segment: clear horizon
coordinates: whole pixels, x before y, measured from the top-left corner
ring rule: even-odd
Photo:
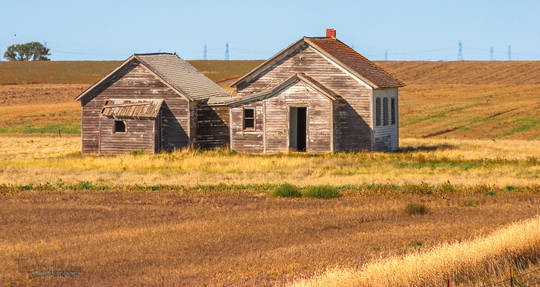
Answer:
[[[338,38],[371,60],[440,61],[458,60],[458,42],[462,43],[463,60],[490,61],[492,46],[494,60],[508,60],[508,46],[511,45],[511,60],[540,60],[540,2],[529,0],[511,2],[503,1],[475,1],[471,3],[461,0],[450,3],[434,3],[430,1],[413,1],[405,3],[394,1],[375,3],[364,1],[336,1],[329,3],[318,1],[297,1],[292,3],[282,0],[258,3],[238,1],[196,3],[179,1],[156,1],[150,5],[142,1],[127,1],[109,2],[102,0],[80,3],[65,1],[40,1],[34,0],[24,6],[32,9],[23,9],[15,2],[3,3],[4,16],[0,21],[0,41],[1,57],[9,45],[37,41],[44,43],[51,49],[51,60],[123,60],[135,53],[158,52],[175,52],[184,59],[193,60],[203,59],[203,49],[207,45],[207,59],[212,60],[223,60],[225,56],[225,44],[229,43],[230,60],[259,60],[266,59],[303,36],[324,36],[325,28],[336,28]]]

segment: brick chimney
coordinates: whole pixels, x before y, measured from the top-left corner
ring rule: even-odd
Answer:
[[[336,30],[331,28],[327,28],[329,29],[326,29],[326,36],[327,38],[336,39]]]

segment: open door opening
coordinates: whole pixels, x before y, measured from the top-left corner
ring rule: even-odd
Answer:
[[[306,118],[307,114],[307,107],[290,107],[289,130],[289,148],[297,151],[306,152],[307,122]]]

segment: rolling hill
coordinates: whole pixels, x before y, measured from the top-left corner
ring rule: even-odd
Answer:
[[[400,90],[400,133],[402,137],[473,138],[506,139],[540,139],[540,61],[506,61],[484,62],[473,61],[453,62],[412,62],[385,61],[376,63],[408,85]],[[71,62],[0,62],[0,132],[9,133],[79,133],[80,112],[78,103],[72,101],[79,93],[119,65],[119,61],[75,61]],[[210,78],[224,87],[262,62],[263,61],[189,61],[198,69]]]

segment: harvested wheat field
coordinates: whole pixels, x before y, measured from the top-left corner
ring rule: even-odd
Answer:
[[[443,194],[397,194],[382,191],[378,194],[350,194],[333,200],[269,198],[265,192],[191,190],[179,191],[68,190],[43,192],[29,190],[2,194],[0,201],[0,255],[4,263],[0,281],[23,285],[137,285],[141,284],[162,285],[219,285],[234,286],[286,284],[300,278],[307,278],[333,268],[355,268],[380,258],[425,252],[437,252],[440,244],[487,236],[500,227],[538,215],[539,192],[510,192],[493,194],[458,192]],[[30,269],[44,272],[52,269],[78,272],[76,281],[72,276],[43,276],[31,278]],[[408,203],[417,203],[427,207],[427,214],[408,215],[404,210]],[[498,249],[489,253],[475,253],[470,256],[482,260],[488,254],[496,253]],[[538,259],[538,252],[524,257],[533,261]],[[538,248],[538,240],[526,248]],[[522,259],[523,267],[532,263]]]
[[[2,262],[0,286],[132,286],[136,285],[189,286],[443,286],[449,278],[456,287],[506,281],[506,270],[513,266],[522,283],[531,284],[539,279],[540,241],[539,237],[540,175],[540,65],[536,62],[377,62],[407,84],[400,91],[400,150],[395,153],[368,153],[247,155],[228,150],[204,151],[188,149],[154,155],[135,153],[111,156],[82,156],[80,152],[80,105],[72,99],[115,67],[120,62],[62,62],[0,63],[0,258]],[[193,65],[224,87],[260,63],[256,61],[192,61]],[[273,198],[284,182],[291,183],[289,193],[300,198]],[[337,195],[330,199],[309,198],[308,194],[323,194],[326,189]]]
[[[406,87],[400,89],[399,111],[400,115],[400,136],[407,137],[481,139],[511,139],[540,140],[540,61],[454,62],[382,62],[376,63],[406,83]],[[54,62],[0,63],[0,133],[80,134],[80,105],[72,100],[85,89],[116,67],[121,62],[92,62]],[[228,85],[236,79],[258,65],[262,61],[190,61],[194,66],[211,79],[230,91]],[[16,117],[20,112],[22,119]]]

